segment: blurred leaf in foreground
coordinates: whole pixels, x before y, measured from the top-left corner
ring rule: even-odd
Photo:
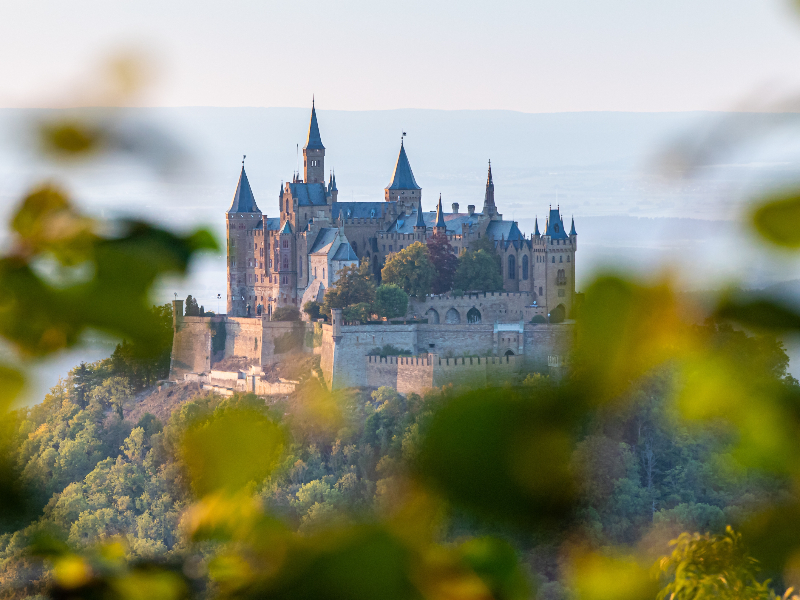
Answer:
[[[631,558],[609,556],[595,552],[577,551],[571,555],[566,577],[580,600],[651,600],[658,591],[659,585],[648,569],[644,568]]]
[[[569,465],[572,448],[572,430],[580,414],[580,397],[571,395],[563,388],[554,387],[532,397],[527,390],[481,389],[450,400],[434,417],[421,449],[417,467],[421,476],[453,503],[476,512],[481,516],[534,528],[549,528],[559,525],[570,516],[575,498],[575,487]]]
[[[790,330],[800,330],[800,313],[787,306],[768,298],[759,298],[751,300],[740,300],[728,297],[722,300],[719,304],[715,314],[719,318],[731,320],[746,326],[760,329],[781,331]]]
[[[284,447],[284,436],[279,426],[258,411],[249,409],[228,409],[194,425],[183,436],[181,452],[191,478],[193,488],[199,496],[218,491],[237,492],[252,482],[259,482],[266,478],[278,462]]]
[[[673,357],[690,344],[686,326],[679,317],[678,306],[668,284],[647,287],[617,276],[602,276],[588,287],[577,326],[575,371],[594,400],[601,401],[616,397],[627,389],[631,382],[659,364]]]
[[[506,542],[496,538],[482,537],[470,540],[462,544],[459,548],[462,560],[482,579],[489,589],[494,600],[525,600],[531,596],[531,591],[528,579],[521,568],[515,550]]]
[[[761,203],[752,214],[752,221],[756,230],[763,238],[776,245],[792,249],[800,248],[800,193],[796,190],[791,190],[774,194]]]

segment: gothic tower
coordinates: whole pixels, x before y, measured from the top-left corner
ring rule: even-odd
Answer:
[[[233,316],[255,316],[256,300],[255,286],[256,276],[256,262],[254,239],[254,233],[262,221],[262,214],[257,206],[243,164],[240,177],[231,207],[226,213],[228,277],[227,288],[227,314]],[[246,314],[248,305],[250,306],[250,315]]]
[[[399,212],[410,215],[412,211],[421,201],[421,187],[416,183],[401,137],[401,146],[391,183],[385,189],[385,202],[397,201]]]
[[[324,164],[325,148],[322,143],[313,99],[312,102],[312,109],[307,141],[303,149],[304,161],[304,179],[305,183],[325,183],[324,178]]]
[[[297,263],[296,248],[296,239],[289,221],[287,219],[283,224],[277,235],[275,256],[278,263],[274,269],[278,274],[277,307],[290,306],[297,306],[297,271],[295,267]]]

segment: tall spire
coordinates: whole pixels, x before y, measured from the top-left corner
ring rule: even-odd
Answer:
[[[577,235],[575,228],[574,219],[574,217],[572,217],[571,229],[569,234],[570,236],[575,235]]]
[[[261,212],[257,206],[245,170],[244,165],[242,165],[240,176],[231,206],[228,213],[250,213]]]
[[[435,227],[438,231],[440,228],[443,232],[446,228],[442,206],[441,192],[440,194],[437,209],[436,219],[436,223]]]
[[[538,225],[538,217],[537,215],[535,222],[535,228],[534,235],[538,236],[540,235],[540,231]]]
[[[486,185],[484,205],[484,214],[493,215],[496,213],[496,208],[494,194],[494,186],[491,168],[491,163],[489,160],[489,165]]]
[[[314,149],[323,150],[325,149],[322,143],[318,124],[313,96],[312,97],[312,108],[309,128],[307,142],[303,149]]]

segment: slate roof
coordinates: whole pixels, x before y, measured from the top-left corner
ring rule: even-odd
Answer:
[[[328,253],[332,244],[334,243],[338,235],[338,228],[321,228],[309,251],[309,254],[314,254],[319,252]]]
[[[348,260],[359,260],[349,243],[341,243],[335,254],[332,259],[341,261]]]
[[[231,213],[247,213],[260,212],[256,204],[244,167],[242,166],[240,176],[230,209],[226,212]]]
[[[423,212],[421,208],[421,200],[416,211],[417,217],[416,221],[415,222],[415,227],[425,227],[425,222],[423,216]]]
[[[471,216],[467,213],[443,213],[446,231],[450,233],[460,234],[462,230],[462,224],[466,224],[471,228],[477,226],[480,214],[476,213]],[[420,214],[418,208],[414,210],[410,216],[402,214],[396,219],[388,225],[385,231],[390,233],[394,232],[407,234],[414,233],[414,227],[418,223]],[[437,220],[437,216],[435,212],[428,212],[422,211],[421,216],[426,228],[431,230],[435,225]]]
[[[337,220],[341,212],[344,219],[360,218],[371,218],[382,219],[385,210],[393,203],[382,202],[338,202],[332,205],[332,219]],[[373,210],[375,211],[373,216]]]
[[[327,204],[326,199],[326,191],[324,183],[289,183],[288,185],[293,198],[297,199],[299,206],[322,206]]]
[[[279,233],[283,235],[284,234],[291,234],[292,232],[292,228],[289,221],[287,220],[286,220],[281,227]]]
[[[535,224],[535,228],[534,235],[540,235],[540,233],[538,223],[538,217],[536,217]]]
[[[392,182],[388,185],[386,189],[395,190],[419,190],[422,188],[416,183],[402,140],[401,141],[401,147],[393,175]]]
[[[440,195],[436,212],[436,228],[445,228],[445,223],[443,213],[442,205],[441,194]]]
[[[486,234],[490,236],[496,241],[503,239],[507,241],[521,240],[524,239],[515,221],[491,221],[487,227]]]
[[[545,235],[550,236],[554,239],[568,239],[568,236],[558,209],[550,209],[548,222]]]
[[[573,217],[572,221],[571,228],[569,235],[577,235],[575,228],[574,219]]]
[[[304,148],[309,149],[319,149],[323,150],[325,149],[322,143],[317,120],[314,104],[312,100],[312,109],[307,142]]]
[[[280,227],[280,218],[266,218],[266,229],[272,231],[277,231]]]

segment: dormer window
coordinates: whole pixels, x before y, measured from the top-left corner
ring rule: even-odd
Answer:
[[[554,225],[554,231],[557,232],[559,231],[559,227],[556,223],[556,225]]]

